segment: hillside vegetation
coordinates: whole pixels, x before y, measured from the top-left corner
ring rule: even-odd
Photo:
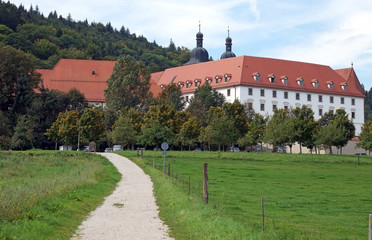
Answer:
[[[70,14],[65,18],[60,15],[58,15],[56,11],[52,12],[46,17],[40,12],[37,6],[26,9],[21,5],[18,7],[9,2],[4,2],[0,0],[0,44],[10,45],[15,48],[31,54],[36,58],[38,68],[52,68],[60,58],[83,59],[98,59],[115,60],[121,55],[130,55],[143,62],[150,67],[151,72],[163,70],[170,67],[178,66],[188,61],[190,52],[189,50],[183,47],[176,47],[171,40],[168,47],[159,46],[155,41],[150,42],[143,36],[131,33],[129,29],[123,26],[118,30],[112,27],[111,23],[100,23],[84,21],[75,21]]]

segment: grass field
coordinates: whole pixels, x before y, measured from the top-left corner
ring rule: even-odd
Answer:
[[[32,151],[30,152],[0,152],[0,239],[69,239],[86,216],[99,205],[103,202],[103,198],[111,193],[120,179],[120,175],[114,166],[102,157],[94,154],[50,151]]]
[[[177,175],[178,183],[172,178],[167,178],[158,170],[152,170],[153,159],[158,169],[163,169],[163,157],[160,152],[144,151],[144,161],[136,157],[136,152],[123,152],[122,154],[132,158],[150,174],[155,184],[155,190],[160,208],[160,214],[171,227],[173,236],[178,239],[366,239],[368,235],[368,216],[372,211],[372,190],[371,186],[372,158],[368,156],[360,156],[360,165],[357,165],[357,156],[325,155],[313,155],[241,153],[195,152],[169,152],[166,158],[167,164],[171,164],[171,176]],[[210,199],[209,206],[201,206],[201,196],[198,192],[198,183],[202,180],[203,162],[208,162]],[[262,234],[261,197],[265,198],[265,212],[266,230]],[[191,179],[191,196],[188,195],[188,186],[181,183],[188,182],[188,175]]]

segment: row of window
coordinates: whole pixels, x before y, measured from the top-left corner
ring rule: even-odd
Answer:
[[[254,72],[252,75],[253,79],[257,82],[260,82],[260,73],[258,72]],[[317,88],[319,87],[319,83],[318,79],[313,79],[310,81],[311,85],[315,88]],[[302,77],[298,77],[296,80],[297,84],[301,87],[305,86],[304,85],[304,80]],[[288,77],[285,75],[284,75],[280,77],[281,82],[285,85],[289,84],[288,83]],[[267,77],[270,83],[275,83],[275,75],[273,74],[268,74]],[[334,89],[334,85],[333,81],[327,81],[326,84],[328,88],[332,90]],[[344,82],[340,85],[342,89],[342,90],[347,91],[347,84],[348,83]]]
[[[265,97],[265,89],[260,89],[260,95],[261,97]],[[272,91],[272,96],[273,98],[277,98],[277,91],[275,90]],[[248,88],[248,95],[252,96],[253,94],[253,90],[252,88]],[[312,96],[311,94],[307,94],[307,101],[312,101]],[[318,95],[318,102],[323,102],[323,97],[322,95]],[[288,95],[289,95],[287,91],[284,91],[284,99],[288,99]],[[300,100],[300,93],[295,93],[296,100]],[[340,99],[340,103],[344,105],[345,101],[344,97],[341,97]],[[332,96],[330,96],[329,101],[330,103],[334,103],[334,97]],[[353,97],[351,100],[351,105],[355,105],[355,100]]]
[[[260,105],[260,111],[265,111],[265,105],[266,104],[262,103]],[[321,109],[318,109],[318,115],[321,116],[323,115],[323,109],[319,108]],[[249,102],[248,104],[248,108],[253,109],[253,105],[252,102]],[[354,119],[355,119],[355,113],[353,110],[351,113],[351,118]],[[276,108],[277,110],[277,105],[275,104],[273,104],[272,106],[272,110],[273,112]],[[285,107],[283,108],[288,110],[288,106],[283,106]]]

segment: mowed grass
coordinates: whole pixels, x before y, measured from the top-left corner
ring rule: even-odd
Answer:
[[[178,183],[172,178],[165,178],[161,171],[152,169],[153,159],[158,169],[163,169],[163,157],[160,152],[145,151],[143,161],[136,157],[136,152],[123,152],[123,154],[135,160],[139,165],[143,165],[145,169],[153,178],[161,215],[170,226],[176,239],[366,239],[368,235],[368,215],[372,213],[372,190],[371,186],[372,158],[368,156],[360,156],[360,165],[357,165],[357,156],[330,155],[313,155],[246,153],[188,152],[168,152],[166,166],[171,165],[171,176],[177,175]],[[202,179],[204,162],[208,163],[210,199],[209,206],[200,206],[201,198],[199,183]],[[261,198],[264,198],[265,218],[265,232],[262,231]],[[167,206],[179,204],[180,198],[184,198],[189,202],[178,209]],[[188,175],[191,180],[191,196],[188,195]],[[198,223],[200,228],[207,228],[203,231],[199,229],[200,235],[195,236]],[[217,232],[214,236],[208,237],[208,232]],[[189,218],[184,217],[185,211],[191,214]],[[225,221],[225,224],[217,224],[213,221]],[[211,216],[202,216],[207,211]],[[202,219],[199,223],[196,219]]]
[[[104,197],[111,193],[120,179],[120,175],[112,164],[104,158],[95,154],[49,151],[32,151],[30,152],[0,152],[0,239],[69,239],[86,216],[99,205],[103,202]]]

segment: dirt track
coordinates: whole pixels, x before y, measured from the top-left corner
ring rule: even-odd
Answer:
[[[144,240],[171,239],[167,233],[168,229],[159,218],[157,207],[153,193],[153,185],[149,176],[144,173],[142,169],[126,158],[113,153],[101,153],[101,155],[107,158],[114,164],[122,175],[122,179],[118,184],[114,192],[106,198],[102,206],[98,207],[80,226],[76,234],[72,239],[108,239],[112,240],[116,239],[125,240]]]

